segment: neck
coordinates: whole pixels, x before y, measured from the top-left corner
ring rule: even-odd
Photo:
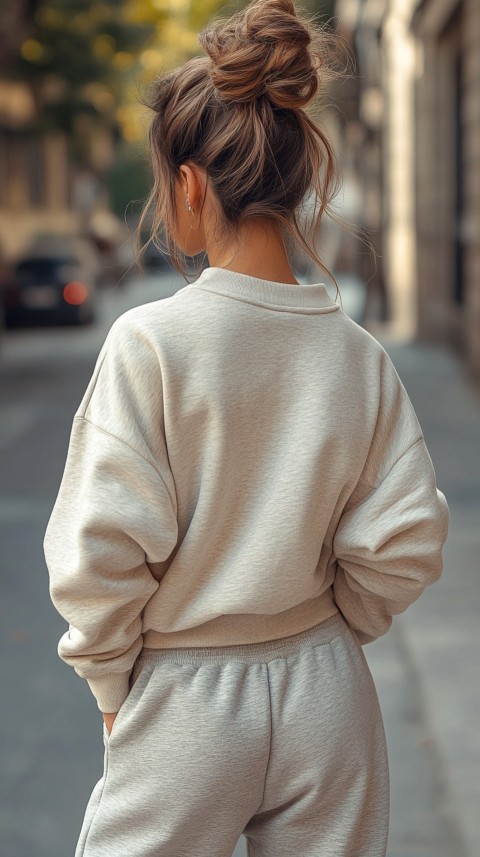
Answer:
[[[284,243],[278,229],[261,225],[250,225],[240,230],[235,243],[220,247],[216,242],[206,248],[210,265],[255,277],[261,279],[298,285],[287,256]]]

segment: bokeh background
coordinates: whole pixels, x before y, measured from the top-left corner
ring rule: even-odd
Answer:
[[[87,686],[55,654],[65,624],[50,604],[42,540],[63,472],[72,418],[87,384],[103,340],[114,319],[133,305],[166,297],[185,285],[166,255],[151,245],[145,254],[143,274],[134,266],[132,234],[152,181],[146,139],[149,117],[138,96],[154,76],[201,52],[196,35],[212,16],[232,12],[246,3],[193,0],[0,0],[0,672],[1,762],[0,838],[3,857],[62,857],[73,854],[87,800],[103,768],[101,717]],[[316,116],[333,139],[344,182],[335,204],[343,220],[367,234],[375,253],[351,230],[329,221],[318,235],[318,248],[339,284],[345,311],[383,343],[393,360],[415,406],[451,516],[443,577],[406,613],[396,618],[389,635],[365,648],[384,712],[391,767],[392,809],[389,857],[478,857],[480,836],[480,619],[480,3],[476,0],[304,0],[300,5],[342,34],[355,61],[355,72],[329,85]],[[292,258],[299,282],[332,282],[299,251]],[[241,838],[234,857],[246,854]]]

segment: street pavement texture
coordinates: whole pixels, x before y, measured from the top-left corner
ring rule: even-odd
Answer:
[[[62,474],[72,416],[89,379],[99,348],[113,319],[131,306],[166,296],[183,284],[170,275],[131,283],[103,294],[100,321],[88,330],[61,329],[9,331],[4,338],[0,363],[0,463],[2,478],[0,501],[1,574],[0,631],[2,642],[0,662],[2,758],[0,789],[0,840],[2,857],[67,857],[73,853],[87,800],[102,770],[103,750],[100,715],[86,684],[58,659],[56,647],[65,625],[50,603],[42,548],[43,534]],[[404,614],[395,618],[391,632],[365,649],[383,709],[390,760],[392,797],[389,857],[480,857],[480,737],[478,727],[480,700],[478,673],[480,587],[478,577],[480,549],[480,484],[478,446],[480,427],[480,396],[459,359],[443,346],[402,345],[387,341],[380,328],[374,334],[386,346],[415,406],[437,474],[437,482],[450,504],[451,522],[443,576]],[[245,843],[240,838],[234,857],[245,856]]]
[[[438,487],[445,493],[450,509],[450,528],[444,551],[444,571],[439,581],[427,590],[418,601],[394,621],[400,649],[416,695],[439,778],[438,804],[458,835],[458,843],[451,857],[479,857],[480,853],[480,621],[480,390],[459,358],[442,346],[391,344],[378,335],[391,357],[416,409],[436,471]],[[418,783],[412,778],[412,789],[418,792]]]

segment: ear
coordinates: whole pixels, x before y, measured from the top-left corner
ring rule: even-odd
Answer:
[[[180,165],[181,186],[184,196],[189,198],[191,204],[194,209],[199,208],[203,193],[203,189],[202,170],[195,165],[191,165],[188,163]]]
[[[181,165],[179,169],[179,177],[180,185],[181,189],[185,196],[187,196],[189,192],[191,185],[191,175],[192,171],[189,167],[185,165]]]

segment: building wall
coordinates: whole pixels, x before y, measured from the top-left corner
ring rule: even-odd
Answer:
[[[389,328],[403,338],[446,341],[460,352],[476,376],[480,376],[480,0],[337,0],[336,14],[356,51],[360,84],[357,121],[364,127],[366,138],[372,132],[371,123],[362,106],[373,87],[381,88],[384,106],[378,137],[382,160],[381,218],[382,268],[387,296]],[[380,56],[377,72],[366,60],[376,40]],[[357,153],[360,174],[366,165],[366,151]]]
[[[68,160],[67,145],[64,135],[54,134],[43,137],[27,136],[19,129],[0,127],[0,234],[1,256],[7,260],[16,256],[36,232],[71,232],[76,229],[78,218],[71,208],[71,171]]]
[[[35,107],[30,89],[24,83],[0,80],[0,260],[8,260],[19,253],[34,233],[42,231],[73,231],[77,218],[72,210],[72,178],[65,135],[60,133],[41,135],[28,130],[35,115]]]
[[[480,4],[475,0],[429,0],[418,5],[411,27],[423,51],[423,73],[417,82],[416,127],[417,151],[417,207],[419,337],[431,339],[445,339],[461,352],[474,373],[480,377],[480,101]]]
[[[480,4],[474,0],[469,0],[465,10],[465,23],[463,35],[464,65],[464,97],[463,101],[464,143],[463,161],[464,165],[464,182],[465,218],[461,228],[465,244],[465,302],[466,310],[465,327],[469,362],[476,375],[480,377]]]
[[[22,83],[0,79],[0,264],[17,256],[35,234],[50,232],[59,234],[80,232],[88,227],[90,219],[95,212],[108,210],[108,193],[100,178],[114,158],[114,146],[111,133],[105,128],[94,128],[89,137],[88,165],[81,170],[72,163],[66,134],[57,130],[43,134],[35,130],[35,107],[30,88]]]
[[[384,243],[385,251],[384,264],[390,299],[390,331],[402,339],[413,339],[418,331],[416,274],[417,266],[417,249],[415,223],[415,178],[414,117],[414,82],[416,70],[415,42],[409,27],[412,11],[412,0],[391,0],[386,6],[381,25],[382,63],[381,76],[385,90],[385,104],[383,138],[384,182],[383,205]]]

